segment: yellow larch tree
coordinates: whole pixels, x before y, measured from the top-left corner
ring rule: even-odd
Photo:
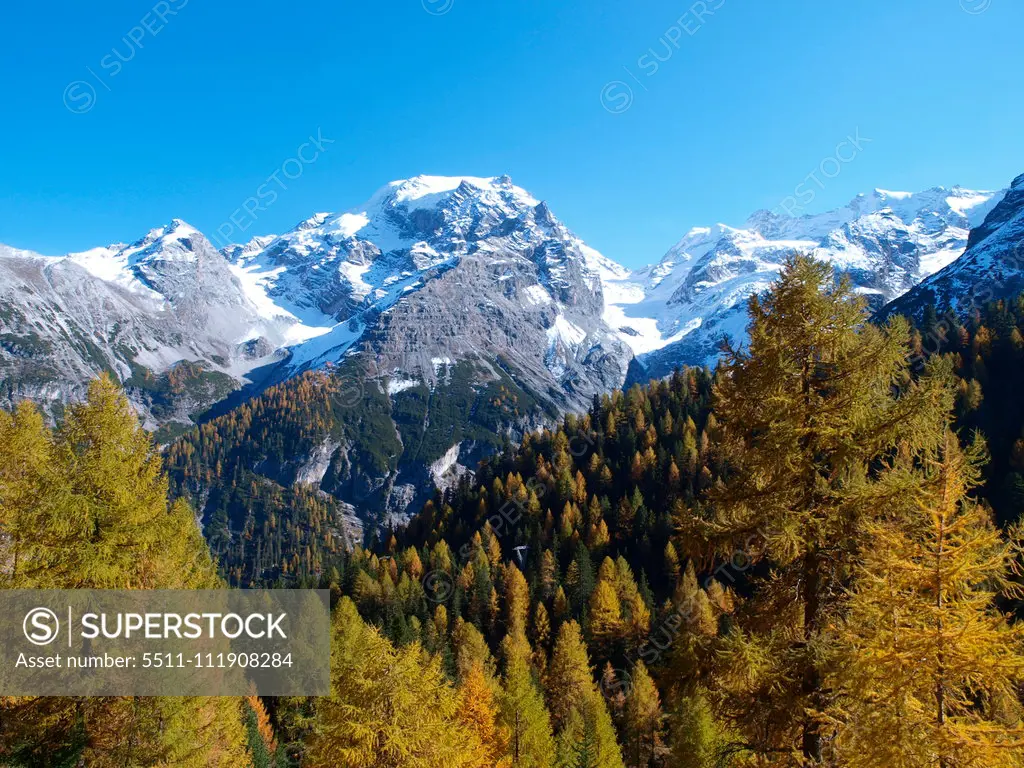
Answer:
[[[476,734],[479,745],[476,765],[480,768],[508,768],[512,763],[507,755],[509,739],[508,730],[498,721],[497,704],[495,694],[496,682],[488,679],[483,662],[474,661],[459,689],[459,697],[457,717],[460,722]]]
[[[715,402],[719,450],[729,467],[725,480],[709,488],[706,506],[682,510],[677,546],[687,547],[686,555],[706,561],[709,550],[727,563],[744,562],[754,591],[741,616],[706,663],[718,665],[721,696],[709,699],[713,705],[724,704],[716,714],[740,732],[746,751],[771,766],[818,765],[828,760],[829,736],[823,714],[832,701],[823,661],[833,640],[829,628],[845,611],[844,583],[862,548],[861,523],[886,507],[877,482],[878,462],[908,438],[923,446],[937,441],[954,396],[946,378],[931,375],[917,383],[909,377],[907,321],[898,318],[882,328],[869,323],[865,302],[853,292],[847,279],[835,277],[830,266],[805,256],[791,257],[768,294],[750,299],[749,346],[728,352],[716,375]]]
[[[477,768],[481,747],[477,734],[458,719],[458,693],[445,679],[437,657],[428,658],[417,643],[397,649],[375,628],[363,623],[353,602],[343,597],[332,618],[331,670],[331,695],[318,702],[314,728],[303,764],[314,768],[342,765],[351,768]]]
[[[871,546],[866,548],[853,589],[849,616],[842,626],[836,686],[844,695],[835,711],[840,730],[838,759],[849,768],[1021,768],[1024,763],[1024,709],[1019,698],[1024,682],[1024,624],[1012,622],[997,606],[998,594],[1014,587],[1010,578],[1018,553],[996,528],[987,509],[968,495],[979,481],[983,447],[978,439],[965,451],[949,429],[940,447],[908,456],[891,470],[886,480],[895,488],[915,488],[888,516],[869,525]],[[923,488],[916,480],[923,473]]]
[[[85,403],[70,405],[61,428],[50,430],[34,406],[22,403],[13,414],[0,413],[0,587],[20,589],[59,589],[218,588],[221,584],[191,510],[185,502],[167,503],[168,484],[160,456],[129,403],[111,379],[104,375],[90,384]],[[161,764],[185,766],[236,766],[247,762],[240,698],[45,698],[0,698],[0,763],[44,765],[60,762],[98,766]]]

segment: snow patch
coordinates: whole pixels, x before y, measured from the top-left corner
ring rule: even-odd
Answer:
[[[357,213],[345,213],[340,215],[333,223],[331,227],[332,231],[338,235],[344,238],[352,237],[369,224],[369,216],[364,212]]]
[[[338,267],[339,271],[352,288],[353,297],[363,298],[369,294],[374,288],[369,283],[364,280],[364,277],[371,268],[373,263],[369,262],[364,264],[354,263],[347,261],[342,261]]]
[[[587,335],[585,331],[577,326],[567,319],[563,315],[559,314],[556,318],[552,326],[546,331],[549,343],[549,345],[553,346],[560,341],[567,346],[574,348],[583,342]]]
[[[552,297],[544,287],[538,284],[534,284],[527,287],[524,292],[527,302],[531,305],[546,305],[552,303]]]
[[[245,266],[238,264],[230,264],[229,269],[238,280],[246,297],[255,307],[261,318],[265,320],[283,319],[293,321],[284,329],[284,345],[298,344],[330,332],[331,326],[318,326],[304,324],[292,313],[276,304],[268,293],[268,288],[272,283],[273,279],[283,271],[283,267],[262,272],[256,263]],[[258,338],[262,333],[262,329],[251,329],[248,338]]]
[[[403,391],[419,386],[421,382],[414,379],[393,378],[388,381],[387,391],[389,395],[395,395]]]
[[[442,357],[432,357],[431,362],[436,376],[440,371],[443,366],[450,366],[454,364],[454,361],[449,357],[446,356]]]

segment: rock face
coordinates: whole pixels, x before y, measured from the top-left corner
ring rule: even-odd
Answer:
[[[352,349],[369,345],[379,375],[435,383],[442,364],[474,359],[486,368],[501,359],[560,407],[579,405],[594,393],[621,385],[630,356],[629,350],[602,321],[604,302],[600,277],[588,263],[586,246],[560,223],[548,208],[506,178],[421,177],[388,185],[363,206],[343,214],[319,214],[259,248],[228,249],[228,257],[269,300],[312,325],[330,325],[330,331],[297,347],[277,375],[283,377],[342,358]]]
[[[284,343],[295,320],[284,316],[265,316],[252,304],[225,258],[199,233],[178,219],[128,246],[117,245],[56,258],[0,246],[0,370],[4,400],[9,404],[26,397],[54,407],[82,396],[86,382],[103,370],[111,373],[127,387],[149,427],[175,423],[190,424],[189,416],[226,396],[246,371],[274,359],[274,352]]]
[[[280,237],[264,237],[217,252],[203,235],[178,219],[128,246],[117,245],[54,258],[0,246],[0,357],[9,399],[66,400],[81,394],[82,384],[101,370],[110,370],[126,385],[137,372],[159,377],[184,360],[225,377],[224,386],[239,386],[248,372],[279,360],[273,380],[341,359],[358,343],[375,349],[379,372],[433,381],[440,361],[473,358],[489,363],[502,356],[562,406],[581,404],[592,392],[616,387],[623,379],[630,352],[602,322],[603,295],[600,278],[590,269],[583,243],[558,222],[549,209],[507,179],[419,177],[385,186],[364,206],[342,214],[317,214]],[[135,398],[152,425],[180,417],[151,411],[142,392]]]
[[[105,369],[125,385],[150,427],[186,427],[212,404],[221,409],[310,370],[332,366],[357,380],[353,400],[337,420],[340,438],[295,448],[302,471],[275,472],[272,463],[250,468],[276,483],[316,485],[374,517],[402,514],[435,483],[447,483],[501,443],[567,410],[584,408],[594,394],[622,386],[632,354],[605,321],[600,257],[564,227],[547,207],[506,178],[423,177],[387,184],[364,205],[342,214],[316,214],[289,232],[215,250],[202,234],[178,220],[129,246],[113,246],[55,259],[5,248],[0,253],[0,358],[9,402],[26,397],[55,405],[80,396],[88,380]],[[368,438],[350,416],[364,407],[382,419]]]
[[[362,206],[342,214],[318,214],[279,237],[225,250],[226,255],[256,293],[311,326],[329,330],[289,349],[289,356],[269,375],[272,381],[286,381],[306,371],[332,364],[350,380],[354,409],[335,410],[332,426],[348,434],[352,412],[378,414],[373,438],[342,441],[320,486],[338,498],[355,503],[368,518],[399,519],[422,502],[433,486],[450,483],[508,438],[514,439],[561,412],[585,407],[594,394],[621,387],[632,355],[628,347],[603,321],[604,302],[599,257],[561,224],[547,207],[506,178],[419,177],[387,185]]]
[[[692,230],[656,265],[605,282],[609,305],[605,318],[632,347],[638,357],[631,376],[638,378],[666,375],[676,364],[711,364],[717,358],[721,337],[744,338],[746,298],[769,287],[788,255],[799,251],[833,264],[878,308],[957,259],[964,252],[971,228],[977,226],[1002,197],[1001,193],[981,192],[956,187],[931,189],[917,194],[876,190],[870,196],[860,195],[841,209],[811,216],[791,217],[762,210],[752,215],[741,229],[722,225]]]
[[[965,253],[958,259],[885,307],[880,313],[881,318],[900,313],[920,319],[926,307],[933,305],[939,312],[949,309],[963,316],[993,300],[1014,298],[1024,290],[1024,174],[1015,179],[1006,195],[988,214],[982,223],[970,233]]]

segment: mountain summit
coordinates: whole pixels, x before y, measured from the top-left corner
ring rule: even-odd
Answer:
[[[713,363],[723,334],[743,339],[746,298],[771,284],[788,254],[798,250],[835,264],[876,307],[905,293],[931,274],[948,274],[969,242],[977,255],[1014,230],[1021,179],[1007,195],[952,187],[909,193],[875,190],[832,212],[796,217],[759,210],[740,228],[720,224],[691,230],[654,265],[632,272],[589,247],[558,220],[551,208],[505,177],[420,176],[387,184],[362,205],[340,213],[317,212],[288,231],[217,249],[196,229],[178,218],[134,241],[54,258],[0,246],[0,367],[8,403],[27,397],[54,406],[82,395],[86,381],[106,369],[122,383],[146,421],[164,440],[188,429],[214,406],[223,413],[274,384],[285,385],[327,365],[359,384],[357,397],[323,416],[326,432],[299,431],[287,455],[254,455],[238,459],[275,485],[307,484],[361,507],[363,515],[404,515],[433,483],[448,483],[502,443],[564,412],[585,408],[593,395],[668,372],[677,365]]]
[[[565,404],[617,383],[625,369],[629,353],[600,321],[603,304],[600,278],[589,267],[585,246],[556,219],[548,207],[504,177],[494,178],[421,176],[388,184],[363,205],[340,214],[319,214],[268,242],[228,248],[225,253],[238,269],[257,304],[271,303],[312,324],[331,330],[293,350],[287,367],[294,372],[339,359],[358,342],[373,336],[380,370],[435,378],[436,359],[509,358],[540,387],[575,382]]]

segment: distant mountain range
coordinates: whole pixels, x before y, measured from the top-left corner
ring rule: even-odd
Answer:
[[[691,230],[658,264],[607,282],[608,305],[606,317],[631,342],[637,358],[632,375],[641,380],[665,375],[680,364],[714,364],[723,335],[742,340],[746,321],[746,298],[769,287],[788,255],[799,251],[830,263],[847,275],[876,310],[958,259],[965,250],[971,229],[980,225],[1005,193],[970,190],[955,186],[949,189],[939,187],[914,194],[876,189],[871,195],[858,195],[845,208],[796,218],[759,210],[739,229],[720,224]]]
[[[982,307],[992,300],[1013,297],[1024,291],[1024,174],[1014,180],[1010,188],[981,224],[971,231],[965,252],[940,271],[924,280],[883,309],[882,315],[901,314],[920,318],[926,306],[933,305],[940,311],[949,308],[961,315]]]
[[[745,299],[770,285],[787,255],[799,250],[836,265],[878,309],[895,299],[895,311],[916,311],[927,301],[956,304],[969,285],[984,284],[1003,294],[1021,289],[1021,263],[999,265],[1022,241],[1023,176],[1006,193],[941,187],[914,194],[876,190],[835,211],[799,218],[758,211],[739,229],[720,224],[691,230],[656,263],[633,272],[590,248],[557,219],[548,206],[505,178],[422,176],[386,185],[365,204],[344,213],[317,213],[287,232],[217,249],[202,233],[178,219],[138,240],[54,258],[0,245],[0,379],[5,402],[31,398],[54,410],[81,395],[89,378],[106,369],[124,385],[146,421],[165,440],[188,428],[213,406],[221,409],[309,369],[357,364],[363,381],[386,398],[394,412],[406,393],[427,399],[435,413],[448,409],[457,379],[464,424],[477,421],[473,440],[452,425],[449,442],[435,434],[432,449],[401,460],[366,487],[376,509],[401,514],[416,493],[395,488],[454,477],[497,443],[630,381],[665,375],[680,364],[712,364],[723,334],[743,338]],[[478,416],[496,392],[511,393],[517,405],[502,419]]]
[[[262,237],[218,251],[203,234],[178,219],[127,246],[120,244],[55,258],[0,246],[0,368],[9,402],[23,397],[57,403],[79,395],[86,380],[105,368],[127,385],[150,425],[182,424],[249,378],[267,384],[340,359],[366,344],[375,352],[375,371],[397,389],[413,381],[435,382],[453,364],[471,360],[485,369],[507,364],[557,409],[582,404],[592,393],[617,387],[624,378],[631,352],[602,321],[603,297],[600,277],[590,266],[592,252],[554,217],[549,209],[505,177],[494,179],[420,177],[387,185],[365,205],[343,214],[316,214],[283,235]],[[166,378],[185,360],[189,371]]]

